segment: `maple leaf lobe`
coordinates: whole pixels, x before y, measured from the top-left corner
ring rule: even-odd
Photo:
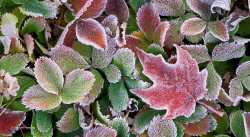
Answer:
[[[197,101],[203,98],[207,90],[206,87],[207,71],[206,69],[200,72],[199,73],[198,63],[191,56],[187,51],[178,46],[175,46],[177,51],[177,61],[175,64],[171,64],[167,63],[161,55],[156,55],[148,54],[141,50],[137,49],[137,54],[140,61],[143,67],[143,72],[146,76],[152,80],[153,84],[152,86],[146,89],[132,89],[131,92],[135,94],[141,98],[144,102],[150,105],[153,109],[161,110],[165,109],[167,110],[165,118],[169,119],[173,119],[179,116],[184,116],[188,117],[194,112],[195,106]]]

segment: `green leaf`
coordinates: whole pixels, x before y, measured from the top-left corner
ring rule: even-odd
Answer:
[[[148,110],[147,111],[139,112],[135,117],[134,128],[136,132],[140,134],[144,132],[148,127],[150,123],[150,122],[155,116],[164,114],[165,113],[164,111]]]
[[[50,59],[46,57],[40,57],[40,58],[36,60],[34,70],[35,76],[37,80],[37,81],[42,88],[47,92],[52,94],[56,94],[57,95],[59,93],[63,86],[64,81],[63,76],[62,70],[59,67],[55,62]]]
[[[110,123],[110,126],[114,129],[116,130],[117,134],[117,136],[115,137],[129,137],[129,129],[128,124],[125,119],[121,118],[117,118],[113,119]]]
[[[17,99],[11,103],[8,107],[9,109],[13,110],[26,112],[31,111],[23,105],[21,101],[21,99]]]
[[[146,88],[150,86],[151,84],[147,82],[145,82],[142,80],[131,79],[126,77],[125,76],[125,81],[126,85],[128,88],[129,89],[144,88]]]
[[[39,16],[43,16],[47,18],[55,18],[57,13],[57,5],[52,5],[57,3],[54,3],[46,1],[33,0],[29,0],[24,2],[23,1],[21,8],[20,6],[20,10],[24,13],[23,14],[30,16],[35,16],[35,17]]]
[[[68,133],[76,130],[80,127],[79,122],[79,116],[77,112],[72,108],[68,108],[67,110],[61,118],[56,124],[59,130],[64,133]]]
[[[108,81],[111,83],[115,83],[119,82],[119,81],[121,78],[121,72],[115,65],[111,64],[102,70],[104,71],[104,72]]]
[[[130,49],[124,48],[120,49],[115,53],[115,54],[113,58],[113,64],[115,64],[121,71],[124,76],[130,76],[133,72],[135,68],[135,56],[133,52]]]
[[[64,86],[62,91],[60,94],[60,95],[62,98],[63,103],[68,104],[78,102],[86,95],[87,95],[92,88],[94,84],[95,80],[95,76],[90,72],[89,71],[85,71],[82,69],[78,69],[74,70],[65,76],[65,81]]]
[[[230,128],[234,135],[238,137],[246,137],[245,133],[244,122],[243,115],[242,111],[237,111],[232,113],[231,112],[230,119]]]
[[[62,100],[61,97],[57,96],[58,95],[51,94],[43,90],[39,85],[36,85],[31,87],[26,91],[25,92],[23,96],[22,101],[22,102],[26,107],[30,109],[43,110],[50,110],[55,108],[59,106],[60,105]]]
[[[35,119],[36,117],[36,125],[38,130],[43,133],[48,132],[51,130],[52,130],[52,122],[51,115],[43,111],[37,111],[36,114]]]
[[[68,47],[64,46],[61,45],[61,46],[54,48],[49,52],[49,54],[52,60],[54,60],[59,66],[62,70],[64,74],[66,74],[74,70],[75,69],[81,68],[82,69],[86,69],[90,67],[89,65],[79,53]]]
[[[113,110],[117,112],[119,112],[125,110],[127,108],[129,101],[127,90],[125,86],[123,81],[121,81],[119,82],[114,84],[110,84],[108,91],[109,93],[109,100],[110,100],[113,107]]]
[[[155,117],[154,117],[152,121],[151,120],[150,125],[148,129],[148,136],[151,137],[176,137],[177,135],[177,129],[174,122],[172,121],[174,120],[167,120],[163,119],[159,116]]]
[[[96,70],[95,69],[91,69],[91,71],[95,76],[95,82],[88,94],[83,97],[80,102],[81,105],[83,106],[87,106],[91,103],[94,102],[97,97],[98,97],[102,90],[104,83],[104,79],[103,79],[101,74]]]
[[[39,18],[30,18],[25,21],[22,27],[21,34],[23,35],[27,33],[36,33],[37,35],[44,30],[46,23],[46,22],[43,18],[39,17],[41,18],[37,17]]]
[[[222,80],[220,76],[216,71],[212,63],[209,63],[207,66],[208,73],[207,84],[207,88],[208,90],[206,95],[205,96],[206,99],[209,100],[216,100],[218,98],[219,94],[222,84]]]
[[[45,132],[43,133],[39,131],[36,125],[37,125],[36,120],[36,116],[33,112],[33,115],[31,125],[31,133],[33,137],[52,137],[53,135],[53,128],[52,128],[47,132]]]
[[[195,111],[190,117],[186,117],[182,116],[177,118],[176,120],[182,123],[190,123],[199,122],[199,121],[207,116],[207,109],[205,107],[198,105],[197,107],[196,105]]]
[[[28,60],[28,56],[22,53],[18,53],[13,55],[8,55],[1,58],[0,61],[0,70],[2,69],[6,71],[12,75],[16,75],[17,74],[24,69],[27,65],[29,61]]]
[[[33,78],[26,76],[17,76],[18,82],[18,83],[20,87],[19,91],[17,91],[17,96],[15,97],[19,98],[24,94],[24,90],[25,91],[30,87],[36,84],[35,78],[34,80]]]
[[[178,122],[175,122],[175,123],[177,130],[177,136],[175,137],[183,137],[184,135],[184,128],[182,124]]]

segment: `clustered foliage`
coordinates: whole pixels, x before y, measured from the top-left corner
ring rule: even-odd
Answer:
[[[250,1],[244,0],[0,0],[0,136],[49,137],[76,137],[189,137],[193,136],[212,137],[250,137],[250,50],[248,46],[250,41]]]

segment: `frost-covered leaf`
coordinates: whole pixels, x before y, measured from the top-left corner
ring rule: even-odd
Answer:
[[[36,33],[37,35],[45,29],[46,21],[43,17],[33,17],[31,18],[30,18],[25,21],[23,26],[22,27],[21,32],[22,34],[31,33]]]
[[[249,70],[250,66],[250,61],[246,61],[248,62],[242,63],[241,66],[240,64],[236,70],[236,74],[239,78],[246,89],[247,88],[249,91],[250,89],[250,68]]]
[[[205,96],[206,99],[209,100],[216,100],[218,98],[220,90],[221,90],[222,83],[222,79],[218,73],[216,71],[213,64],[211,63],[210,62],[207,66],[208,73],[207,82],[207,88],[208,90],[206,95]]]
[[[113,64],[117,66],[121,71],[122,75],[126,76],[130,76],[133,72],[135,68],[135,57],[134,53],[129,49],[127,48],[124,48],[120,49],[114,54],[113,59]]]
[[[90,19],[83,20],[79,20],[76,26],[76,35],[78,40],[82,43],[88,45],[90,45],[98,49],[105,49],[107,46],[107,37],[105,31],[105,30],[101,24],[95,20],[88,18]]]
[[[240,111],[236,111],[230,114],[230,128],[233,134],[237,137],[247,137],[245,133],[244,123],[243,112],[239,110]]]
[[[44,136],[48,137],[52,137],[53,135],[53,128],[51,128],[46,132],[40,132],[37,126],[36,120],[36,116],[33,112],[33,115],[31,125],[31,135],[34,137],[46,137]]]
[[[87,137],[116,137],[117,135],[116,131],[114,129],[107,127],[99,126],[97,127],[87,131],[86,136]]]
[[[152,2],[156,8],[156,9],[161,16],[180,16],[184,14],[185,12],[185,6],[183,1],[181,0],[152,0]]]
[[[235,78],[231,80],[229,84],[229,96],[231,100],[234,104],[235,105],[237,105],[242,98],[243,94],[243,87],[240,80],[236,78]]]
[[[250,113],[248,112],[244,112],[243,114],[244,124],[246,137],[249,137],[250,135]]]
[[[62,98],[63,103],[68,104],[78,102],[86,95],[87,95],[92,88],[94,84],[95,80],[95,77],[91,72],[83,70],[84,69],[75,69],[66,75],[65,80],[64,86],[60,95]]]
[[[71,0],[70,3],[72,5],[71,7],[73,10],[77,15],[77,16],[81,16],[81,18],[95,18],[100,16],[105,9],[106,8],[107,0]]]
[[[40,57],[40,58],[36,60],[34,70],[35,76],[39,84],[46,92],[54,94],[58,94],[62,88],[63,86],[64,81],[63,74],[62,70],[59,67],[55,62],[50,59],[46,57]]]
[[[115,54],[116,50],[116,44],[115,39],[111,38],[109,39],[108,40],[108,44],[107,48],[103,50],[99,49],[93,49],[92,54],[92,66],[96,68],[102,69],[108,66],[111,62],[114,54]]]
[[[121,81],[119,82],[114,84],[110,84],[108,91],[109,95],[109,100],[111,101],[112,107],[114,111],[119,112],[124,110],[128,107],[129,99],[126,87],[125,86],[123,81]]]
[[[37,111],[36,114],[35,119],[36,117],[36,125],[37,129],[41,132],[49,132],[50,129],[51,131],[52,127],[52,120],[51,115],[43,111]]]
[[[122,118],[117,118],[113,119],[112,121],[110,121],[109,125],[114,129],[116,130],[117,136],[118,137],[129,137],[129,129],[128,124],[126,120]]]
[[[210,10],[210,6],[214,0],[186,0],[186,2],[190,9],[201,16],[202,17],[204,18],[208,18],[211,14]]]
[[[102,21],[102,25],[103,25],[105,29],[107,34],[113,38],[116,36],[118,25],[119,22],[117,17],[114,15],[110,15],[108,16]]]
[[[141,134],[147,129],[150,124],[150,121],[156,116],[162,114],[162,111],[150,110],[146,110],[148,111],[143,111],[138,113],[135,117],[134,126],[135,131],[140,134]]]
[[[230,11],[231,5],[231,0],[214,0],[214,1],[211,6],[211,12],[214,13],[219,10],[219,13],[221,13],[220,9],[227,10],[225,11]]]
[[[181,44],[183,39],[184,39],[184,37],[180,32],[181,22],[179,21],[171,21],[170,23],[170,27],[166,34],[165,41],[164,43],[165,47],[166,47],[171,49],[174,43],[175,44]]]
[[[61,97],[57,96],[58,95],[51,94],[43,90],[39,85],[36,85],[31,87],[26,91],[25,92],[22,98],[22,102],[26,107],[30,109],[41,110],[50,110],[55,108],[59,106],[60,105],[62,100]]]
[[[60,47],[53,48],[49,53],[50,56],[52,60],[54,60],[58,65],[60,67],[64,74],[66,74],[74,70],[75,69],[79,68],[84,69],[89,68],[89,66],[88,64],[80,54],[72,49],[68,47],[64,46],[60,46]]]
[[[4,54],[9,54],[11,46],[11,37],[7,36],[0,36],[0,42],[3,46],[4,48]]]
[[[26,116],[27,115],[23,112],[19,111],[11,111],[6,109],[2,109],[1,107],[0,111],[1,115],[0,116],[0,135],[3,136],[12,136],[12,135],[19,127],[23,122],[25,120]]]
[[[131,90],[131,92],[140,97],[144,102],[148,104],[153,108],[159,110],[167,110],[166,114],[164,117],[168,119],[173,119],[179,116],[184,116],[189,117],[194,112],[197,101],[203,98],[206,92],[206,88],[207,70],[199,71],[198,65],[196,61],[191,56],[187,51],[176,45],[177,53],[177,63],[173,64],[166,63],[161,55],[155,56],[151,54],[148,54],[140,50],[137,51],[137,54],[141,63],[143,67],[143,73],[150,78],[153,82],[153,86],[146,89],[142,89],[140,88]]]
[[[65,26],[65,27],[58,40],[56,44],[58,46],[64,45],[70,47],[72,47],[75,40],[77,39],[76,34],[76,22],[78,21],[74,20],[70,22]]]
[[[192,136],[198,136],[205,135],[209,132],[211,132],[215,130],[217,126],[217,124],[216,119],[211,115],[209,115],[200,121],[195,123],[191,123],[184,125],[185,131],[186,134]]]
[[[47,18],[55,18],[57,14],[57,9],[59,5],[55,2],[47,1],[48,0],[43,1],[35,0],[28,0],[30,1],[25,1],[20,8],[21,12],[26,15],[31,16],[37,17],[39,16],[43,16]]]
[[[27,55],[26,55],[23,53],[17,53],[13,55],[8,55],[1,58],[0,61],[0,70],[4,70],[12,75],[16,75],[17,74],[24,69],[27,65],[29,61]]]
[[[245,49],[245,45],[248,41],[249,43],[248,39],[237,38],[234,42],[228,42],[222,43],[218,45],[213,49],[212,56],[213,60],[218,61],[224,61],[236,58],[239,58],[245,55],[246,47]]]
[[[8,100],[10,97],[11,96],[17,96],[17,92],[20,88],[20,85],[18,83],[17,78],[12,76],[7,72],[3,71],[5,70],[0,70],[0,82],[1,80],[0,86],[1,84],[0,89],[0,93],[2,97],[6,97]]]
[[[112,64],[111,64],[102,70],[104,71],[104,72],[107,79],[110,83],[114,83],[119,82],[119,81],[121,78],[121,70],[120,72],[119,68]]]
[[[148,129],[148,136],[151,137],[177,137],[177,129],[174,122],[171,120],[167,120],[163,119],[159,116],[155,117],[154,117],[152,121],[151,120],[150,125]]]
[[[104,81],[104,80],[101,75],[97,70],[92,69],[91,71],[95,76],[95,82],[88,94],[83,97],[83,99],[81,99],[80,103],[82,106],[86,106],[93,102],[94,102],[94,101],[98,96],[101,92],[103,87]]]
[[[156,43],[161,44],[159,45],[164,46],[165,39],[167,31],[170,29],[170,25],[169,22],[165,21],[166,22],[161,22],[155,29],[153,36],[153,41]]]
[[[79,118],[78,118],[79,116],[77,112],[78,111],[76,111],[72,108],[68,108],[66,112],[63,115],[59,121],[57,122],[56,123],[58,130],[59,130],[64,133],[68,133],[76,130],[80,127],[79,124]]]
[[[224,23],[220,21],[217,21],[213,22],[209,22],[208,24],[208,28],[211,34],[216,38],[222,41],[224,41],[224,42],[229,40],[229,35],[228,30]]]
[[[107,7],[106,6],[106,11],[108,14],[112,14],[116,16],[117,17],[118,17],[120,23],[125,22],[127,22],[129,17],[129,10],[127,5],[125,1],[126,0],[108,0]]]
[[[140,29],[146,36],[149,40],[152,40],[152,37],[155,31],[155,30],[160,23],[160,19],[159,14],[156,10],[156,8],[151,3],[147,3],[140,8],[137,13],[137,18],[136,16],[138,26]]]
[[[1,33],[6,36],[12,37],[16,37],[18,34],[18,30],[16,26],[17,22],[18,22],[18,18],[14,15],[9,13],[5,13],[7,14],[2,15],[1,20]]]
[[[177,118],[176,120],[181,122],[184,123],[192,123],[199,122],[199,121],[207,116],[207,109],[204,107],[200,105],[197,105],[195,109],[195,111],[190,117],[186,117],[182,116]]]
[[[191,54],[193,58],[195,58],[198,63],[203,63],[209,61],[210,61],[210,58],[211,60],[209,53],[208,55],[208,50],[206,46],[207,45],[182,45],[182,48],[186,50]]]
[[[206,26],[206,22],[199,18],[195,17],[196,18],[192,18],[185,20],[181,27],[181,33],[184,35],[189,36],[193,36],[197,35],[201,33],[205,30]]]

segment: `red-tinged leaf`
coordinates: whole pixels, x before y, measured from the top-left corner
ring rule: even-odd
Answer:
[[[76,37],[76,20],[72,20],[74,21],[69,22],[65,28],[64,29],[60,36],[58,41],[56,45],[59,46],[64,45],[70,47],[72,47],[74,42],[77,38]]]
[[[184,4],[182,0],[152,0],[152,2],[161,16],[180,16],[184,14],[185,12],[185,8]]]
[[[132,35],[128,35],[127,37],[126,35],[126,45],[124,45],[124,48],[128,48],[131,49],[135,54],[137,50],[136,49],[138,48],[142,48],[143,44],[143,41],[140,39]]]
[[[51,94],[43,90],[39,85],[36,85],[31,87],[26,91],[25,92],[22,98],[22,102],[26,107],[30,109],[41,110],[50,110],[55,108],[59,106],[60,105],[62,100],[61,97],[57,96],[58,95]]]
[[[243,114],[244,124],[246,137],[250,137],[250,112],[244,112]]]
[[[97,127],[88,131],[87,130],[86,137],[116,137],[117,134],[115,130],[111,128],[99,126],[100,127]]]
[[[107,40],[105,30],[101,24],[95,20],[93,19],[88,19],[84,20],[79,20],[76,26],[76,35],[78,40],[82,43],[88,45],[90,45],[98,49],[105,49],[107,46]]]
[[[216,120],[213,116],[209,115],[200,121],[195,123],[191,123],[184,125],[185,131],[186,134],[192,136],[197,136],[206,135],[207,133],[212,131],[215,130],[215,129],[217,125]]]
[[[165,118],[169,119],[173,119],[178,116],[184,116],[189,117],[194,112],[197,101],[203,98],[207,90],[206,88],[207,70],[199,71],[198,65],[196,61],[191,56],[187,51],[176,45],[177,53],[177,63],[173,64],[166,63],[161,55],[155,56],[151,54],[148,54],[140,50],[137,51],[137,54],[141,63],[143,67],[143,73],[153,81],[153,85],[149,88],[145,89],[136,89],[130,90],[135,94],[141,98],[145,103],[149,104],[152,108],[160,110],[166,109],[167,111]]]
[[[166,22],[161,22],[157,27],[154,32],[153,36],[153,40],[157,43],[158,43],[162,46],[164,46],[164,43],[167,31],[169,30],[170,26],[169,22],[165,21]]]
[[[58,94],[62,88],[63,86],[64,81],[63,74],[62,70],[59,67],[55,62],[50,59],[46,57],[42,57],[38,59],[37,59],[35,63],[35,66],[34,71],[36,79],[39,84],[46,92],[54,94]]]
[[[228,107],[233,105],[233,102],[229,95],[226,93],[224,89],[221,89],[220,92],[218,99],[218,101]]]
[[[211,34],[216,38],[222,41],[228,41],[229,39],[229,34],[227,28],[223,22],[219,21],[214,21],[216,22],[211,22],[208,24],[208,28]]]
[[[136,20],[137,18],[137,23],[140,29],[146,36],[149,40],[152,40],[152,36],[153,36],[155,30],[160,23],[160,19],[159,14],[151,3],[148,3],[144,5],[138,10]]]
[[[0,109],[0,136],[11,136],[18,128],[23,122],[25,120],[26,116],[27,115],[23,112],[19,111],[12,111],[4,109]]]
[[[212,4],[213,0],[186,0],[187,4],[191,10],[198,14],[202,17],[207,18],[209,17],[211,13],[210,10],[210,4]]]
[[[181,27],[181,33],[184,35],[189,36],[193,36],[197,35],[201,33],[205,30],[206,26],[206,22],[199,18],[195,17],[196,18],[191,18],[187,20],[185,20]]]
[[[81,18],[95,18],[100,16],[105,9],[107,4],[107,0],[92,0],[91,4],[89,4],[91,5],[87,7],[87,10],[82,13]],[[91,0],[87,0],[89,1]]]
[[[75,14],[76,13],[78,12],[85,6],[83,5],[87,6],[85,5],[89,2],[87,1],[91,2],[94,0],[70,0],[70,2],[69,2],[71,5],[71,7]]]
[[[119,20],[120,23],[127,22],[129,17],[129,10],[127,5],[125,1],[123,0],[108,0],[107,7],[106,6],[106,11],[108,14],[112,14],[117,16]]]

